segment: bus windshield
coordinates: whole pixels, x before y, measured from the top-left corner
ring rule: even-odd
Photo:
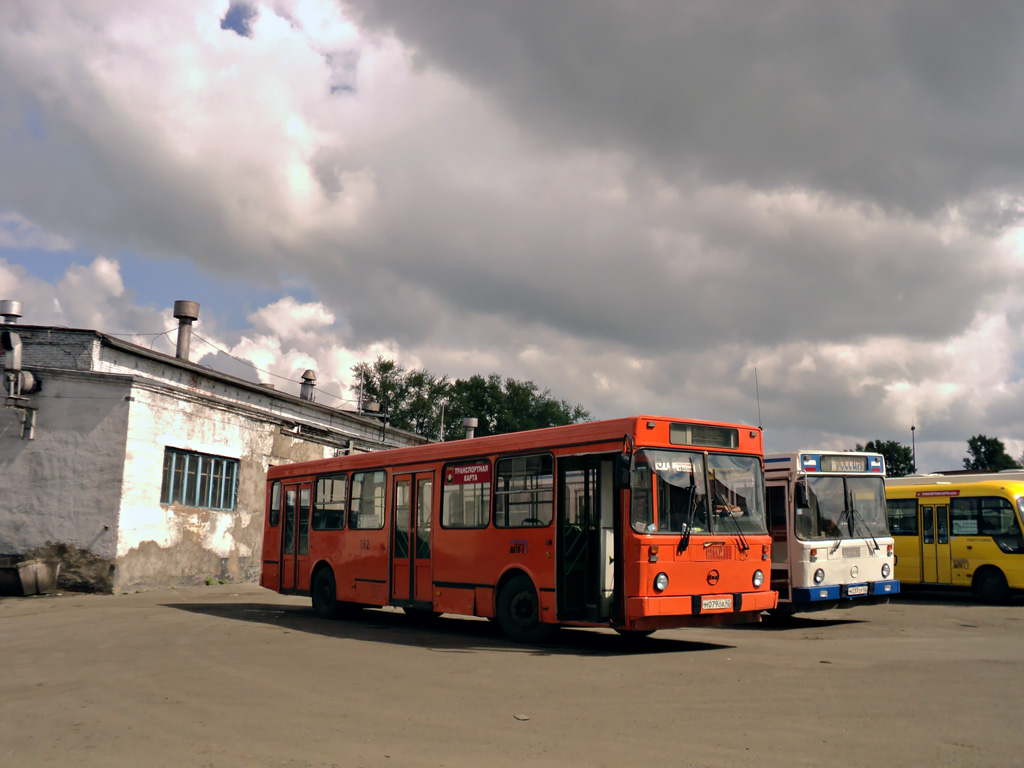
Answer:
[[[709,475],[713,507],[712,530],[719,534],[742,533],[766,533],[766,528],[762,489],[763,485],[760,462],[756,457],[719,454],[712,454],[708,456]]]
[[[805,493],[797,492],[797,499],[806,496],[805,503],[799,503],[796,512],[795,529],[799,539],[808,540],[866,538],[888,535],[885,513],[884,485],[881,477],[808,476],[804,482]]]
[[[705,456],[700,453],[676,451],[641,450],[636,455],[633,473],[631,523],[634,530],[645,533],[698,533],[741,534],[766,532],[760,464],[756,457],[715,454],[709,454],[705,467]],[[712,494],[708,493],[709,481]]]

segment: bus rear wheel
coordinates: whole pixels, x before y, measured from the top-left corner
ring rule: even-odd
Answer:
[[[1008,599],[1009,593],[1008,583],[1002,572],[995,568],[988,568],[977,576],[974,587],[975,592],[982,601],[991,605],[1003,603]]]
[[[513,641],[527,643],[541,641],[550,635],[553,629],[551,625],[542,623],[540,619],[540,608],[538,594],[532,582],[527,576],[521,574],[512,578],[504,585],[499,593],[497,603],[497,619],[504,633]]]
[[[335,578],[332,571],[328,566],[316,572],[311,590],[312,607],[315,614],[319,617],[325,619],[335,618],[338,614],[338,604]]]

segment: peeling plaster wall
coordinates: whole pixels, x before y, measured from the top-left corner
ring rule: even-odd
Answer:
[[[132,587],[198,582],[207,578],[258,581],[262,543],[264,495],[266,474],[269,464],[323,458],[328,448],[282,436],[278,425],[251,420],[246,414],[199,400],[186,399],[160,390],[136,386],[128,428],[120,525],[118,533],[116,590]],[[160,504],[164,450],[169,447],[239,460],[236,508],[229,511]]]
[[[67,544],[111,561],[115,558],[117,529],[129,409],[130,379],[69,371],[50,371],[42,378],[43,390],[29,397],[37,410],[34,440],[21,437],[20,421],[14,411],[0,408],[0,554],[20,555],[54,542]]]
[[[261,557],[265,476],[269,465],[337,456],[342,446],[361,451],[424,443],[421,437],[395,430],[382,430],[381,423],[247,382],[92,331],[18,325],[23,345],[22,364],[44,383],[43,391],[30,397],[38,408],[35,440],[21,439],[17,413],[0,408],[0,554],[65,553],[89,587],[103,591],[124,591],[134,587],[197,583],[209,578],[257,581]],[[206,510],[160,503],[164,449],[170,447],[239,460],[237,503],[234,510]]]

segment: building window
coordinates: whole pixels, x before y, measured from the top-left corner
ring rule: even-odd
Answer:
[[[238,460],[214,456],[172,448],[165,448],[161,503],[212,509],[234,510],[236,504],[238,469]]]
[[[495,526],[500,527],[516,527],[548,526],[553,520],[553,458],[549,454],[499,459],[496,466],[495,509]]]

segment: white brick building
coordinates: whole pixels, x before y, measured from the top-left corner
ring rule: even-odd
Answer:
[[[7,398],[0,414],[0,555],[57,554],[62,560],[62,584],[115,592],[143,586],[194,583],[210,578],[252,581],[259,577],[265,478],[268,465],[425,442],[418,436],[384,427],[378,419],[341,411],[312,401],[312,382],[305,382],[301,398],[187,362],[188,328],[179,329],[179,358],[158,353],[99,332],[8,323],[1,325],[7,347],[15,337],[20,343],[21,368],[34,376],[38,390]],[[14,350],[0,357],[9,369]]]

